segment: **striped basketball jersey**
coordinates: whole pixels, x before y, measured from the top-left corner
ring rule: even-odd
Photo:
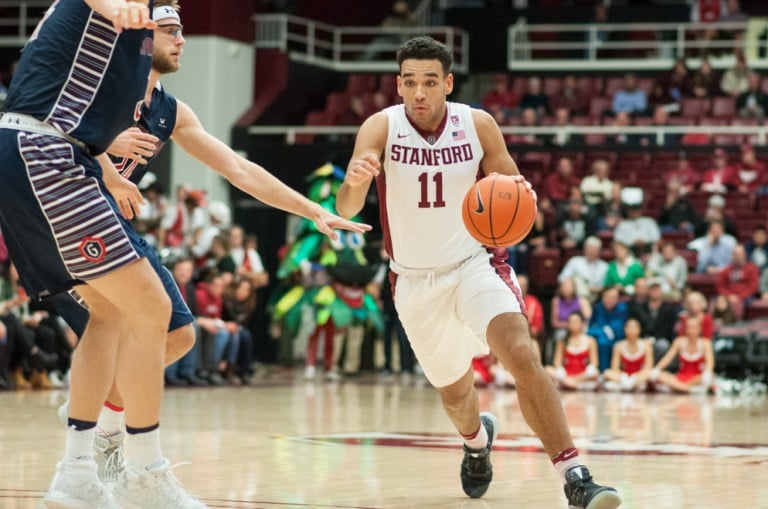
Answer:
[[[380,202],[380,213],[385,244],[390,257],[401,266],[420,269],[452,265],[470,257],[482,247],[468,234],[462,220],[461,208],[465,194],[477,179],[483,152],[475,127],[470,108],[466,105],[448,102],[441,129],[427,137],[407,118],[403,104],[385,108],[389,125],[382,172],[376,179]]]
[[[628,352],[627,346],[627,342],[622,342],[620,349],[620,370],[630,375],[635,374],[643,369],[645,362],[646,353],[645,348],[645,343],[642,341],[638,341],[638,350],[633,353]]]
[[[102,153],[118,134],[132,125],[138,118],[138,109],[145,93],[152,60],[153,34],[151,30],[123,30],[119,35],[108,19],[95,12],[82,0],[58,0],[53,3],[25,46],[10,88],[5,106],[6,111],[28,115],[50,124],[86,144],[93,154]]]
[[[141,110],[141,115],[135,126],[144,132],[156,136],[159,140],[153,156],[145,158],[148,164],[141,164],[134,160],[127,157],[121,157],[111,156],[117,170],[125,178],[138,185],[142,178],[146,173],[153,161],[159,154],[171,136],[175,127],[177,116],[177,101],[175,97],[166,91],[164,87],[158,82],[152,93],[150,105],[142,103]]]

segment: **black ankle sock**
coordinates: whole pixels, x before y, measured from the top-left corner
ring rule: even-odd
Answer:
[[[68,418],[67,427],[69,428],[73,428],[77,431],[86,431],[96,427],[97,422],[93,421],[85,421],[71,418]]]
[[[137,428],[131,427],[126,425],[126,433],[133,435],[137,434],[148,433],[155,430],[159,428],[159,422],[147,427],[141,428]]]

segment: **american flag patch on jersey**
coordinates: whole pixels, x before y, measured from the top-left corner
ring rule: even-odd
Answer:
[[[466,138],[465,132],[464,130],[461,130],[457,131],[453,131],[451,132],[452,136],[453,141],[465,140]]]

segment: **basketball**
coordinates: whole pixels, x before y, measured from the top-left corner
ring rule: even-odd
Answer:
[[[509,247],[523,240],[533,227],[537,211],[537,207],[532,193],[526,189],[525,184],[514,180],[511,176],[493,174],[478,181],[468,190],[464,198],[462,209],[462,217],[466,228],[472,237],[482,244],[491,247]]]

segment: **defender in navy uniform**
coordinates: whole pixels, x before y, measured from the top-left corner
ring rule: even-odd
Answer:
[[[156,0],[152,18],[158,23],[155,33],[152,67],[137,125],[122,132],[107,150],[112,156],[115,165],[101,161],[106,175],[120,173],[132,191],[144,175],[152,161],[169,139],[173,139],[188,153],[225,177],[234,185],[265,203],[314,220],[318,230],[333,238],[337,237],[333,230],[339,228],[360,232],[367,231],[371,227],[348,221],[325,211],[312,201],[292,190],[261,167],[239,156],[229,147],[205,131],[199,120],[190,107],[167,92],[158,81],[161,75],[178,71],[180,58],[185,43],[176,0]],[[169,326],[164,359],[169,364],[183,356],[194,344],[193,318],[168,271],[162,266],[154,250],[141,239],[127,220],[133,216],[132,203],[122,197],[127,193],[125,186],[113,188],[108,183],[108,188],[115,195],[124,216],[123,226],[159,275],[172,302],[172,312]],[[99,429],[109,436],[98,437],[96,451],[100,466],[99,474],[104,479],[124,478],[120,470],[132,471],[130,463],[124,468],[120,462],[106,460],[122,448],[122,435],[119,431],[119,420],[99,418]],[[57,309],[78,335],[89,317],[86,309],[79,305],[66,293],[53,299]],[[111,415],[123,406],[117,387],[113,386],[102,410],[102,416]],[[153,500],[147,499],[133,503],[143,508],[149,507]],[[117,492],[120,493],[122,484],[118,481]]]
[[[115,377],[122,388],[128,412],[126,417],[129,445],[128,462],[140,466],[140,475],[126,480],[124,495],[146,496],[147,490],[165,507],[201,508],[205,506],[189,496],[173,477],[161,452],[158,427],[162,394],[164,335],[170,315],[170,303],[155,272],[134,245],[119,218],[119,208],[106,188],[109,182],[121,200],[138,205],[142,196],[114,174],[104,174],[99,163],[109,165],[105,151],[113,139],[137,119],[151,64],[154,24],[150,17],[151,0],[59,0],[53,3],[24,48],[0,123],[0,185],[5,195],[0,204],[0,225],[26,291],[34,298],[59,293],[75,286],[92,313],[73,361],[66,450],[44,500],[48,507],[118,507],[111,494],[98,479],[92,453],[98,412]]]

